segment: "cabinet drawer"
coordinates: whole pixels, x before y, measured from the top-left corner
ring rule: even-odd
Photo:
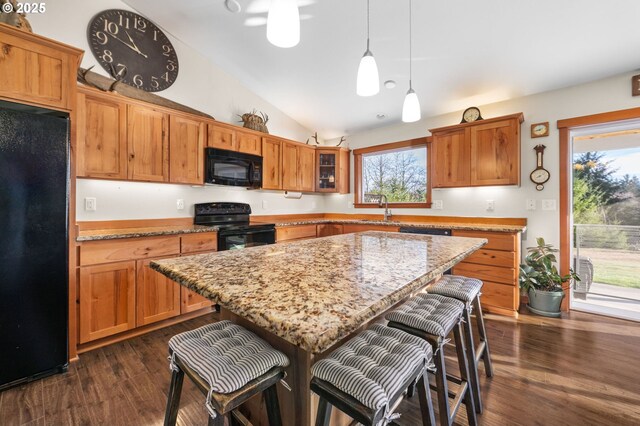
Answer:
[[[515,252],[494,250],[479,249],[464,260],[467,263],[496,266],[508,268],[515,268],[516,266]]]
[[[481,265],[464,262],[461,262],[453,268],[453,273],[456,275],[460,275],[479,279],[483,281],[491,281],[516,286],[517,282],[517,272],[515,268],[505,268],[486,265]]]
[[[484,238],[488,240],[488,243],[482,249],[487,249],[507,251],[516,251],[516,234],[512,233],[492,232],[457,230],[452,231],[453,236],[475,238]]]
[[[490,306],[513,310],[517,310],[519,301],[519,288],[513,286],[487,281],[485,281],[482,289],[481,306]]]
[[[180,253],[180,237],[176,236],[171,237],[164,237],[137,239],[126,239],[111,241],[96,241],[83,243],[80,249],[80,266],[96,264],[164,256]]]
[[[371,231],[396,232],[399,232],[399,226],[375,225],[353,224],[343,224],[343,232],[344,234],[360,232]]]
[[[217,233],[198,233],[181,236],[181,253],[193,253],[207,251],[217,251]]]
[[[302,225],[296,226],[276,227],[276,241],[278,242],[296,239],[316,237],[316,225],[315,224],[311,225]]]
[[[317,236],[320,237],[339,235],[343,233],[343,224],[318,224],[317,227]]]

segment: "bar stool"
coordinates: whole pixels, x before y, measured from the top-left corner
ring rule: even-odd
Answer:
[[[401,401],[403,392],[412,381],[418,381],[422,422],[424,426],[436,424],[428,383],[427,369],[433,369],[432,356],[432,347],[422,340],[402,331],[377,324],[358,335],[334,351],[329,357],[319,361],[312,366],[311,390],[319,396],[318,412],[316,418],[316,426],[328,426],[333,405],[363,425],[385,425],[399,416],[393,412]]]
[[[270,426],[281,425],[281,419],[276,384],[285,377],[284,369],[289,363],[288,358],[253,333],[229,321],[222,321],[173,336],[169,342],[172,376],[165,415],[164,425],[175,426],[178,412],[183,381],[185,373],[206,396],[205,405],[210,416],[208,424],[212,426],[223,425],[230,412],[255,395],[264,392]]]
[[[478,363],[481,358],[484,362],[486,377],[493,377],[493,372],[486,332],[480,301],[481,291],[483,284],[481,280],[462,276],[446,275],[427,289],[428,293],[451,297],[463,302],[465,307],[463,313],[467,355],[470,372],[471,383],[474,388],[475,406],[477,413],[482,413],[482,406],[478,372]],[[473,310],[475,311],[479,343],[475,348],[472,329],[471,316]]]
[[[473,392],[469,382],[469,371],[464,341],[462,337],[462,324],[464,304],[456,299],[433,294],[419,294],[397,309],[386,315],[388,326],[399,329],[426,340],[430,343],[435,354],[435,373],[439,412],[440,424],[448,426],[452,425],[460,405],[464,402],[469,425],[475,426],[477,422]],[[445,365],[444,346],[448,341],[446,336],[453,332],[460,374],[460,378],[447,375]],[[453,400],[452,404],[449,403],[449,389],[447,379],[459,385],[459,391],[455,394],[451,393]]]

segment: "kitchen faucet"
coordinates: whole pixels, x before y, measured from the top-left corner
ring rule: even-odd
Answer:
[[[383,201],[384,199],[384,205],[385,209],[384,214],[384,222],[389,221],[392,215],[391,211],[388,208],[388,199],[386,195],[384,194],[380,194],[379,208],[380,207],[382,207]]]

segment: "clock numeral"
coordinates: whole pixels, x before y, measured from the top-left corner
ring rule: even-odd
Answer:
[[[108,63],[112,63],[113,62],[113,58],[112,53],[110,50],[106,50],[106,48],[103,52],[103,55],[101,56],[102,60]]]
[[[176,68],[175,62],[172,60],[168,60],[168,62],[166,68],[169,71],[174,71]]]
[[[127,17],[123,17],[123,15],[119,15],[119,24],[120,26],[124,26],[127,29],[129,29],[129,18]]]
[[[101,31],[97,31],[95,34],[98,41],[101,45],[103,45],[107,44],[108,40],[108,36],[103,32]]]
[[[138,87],[140,87],[144,85],[141,75],[137,74],[133,77],[133,78],[132,82]]]
[[[152,88],[157,89],[158,89],[160,85],[158,81],[158,78],[154,76],[152,76],[151,79],[151,84]]]
[[[117,71],[116,75],[119,76],[124,76],[126,73],[127,69],[126,65],[119,63],[116,65]]]
[[[167,72],[160,77],[165,80],[168,84],[169,80],[169,72]]]
[[[154,36],[153,34],[154,41],[158,41],[157,40],[158,31],[154,29]]]
[[[111,22],[106,19],[104,21],[104,31],[111,34],[116,35],[118,34],[119,29],[118,25],[114,22]]]
[[[147,25],[145,21],[141,18],[138,18],[134,20],[134,28],[139,31],[144,33],[146,30]],[[154,41],[155,39],[155,34],[154,36]]]
[[[171,47],[168,45],[163,45],[162,47],[164,52],[163,53],[164,56],[169,56],[172,51]]]

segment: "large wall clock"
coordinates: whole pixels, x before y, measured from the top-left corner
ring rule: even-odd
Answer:
[[[120,80],[129,85],[151,92],[161,91],[171,86],[178,76],[178,59],[175,49],[165,34],[154,24],[142,16],[132,12],[124,10],[113,9],[103,11],[94,16],[88,27],[87,36],[93,54],[103,68],[115,78]]]

